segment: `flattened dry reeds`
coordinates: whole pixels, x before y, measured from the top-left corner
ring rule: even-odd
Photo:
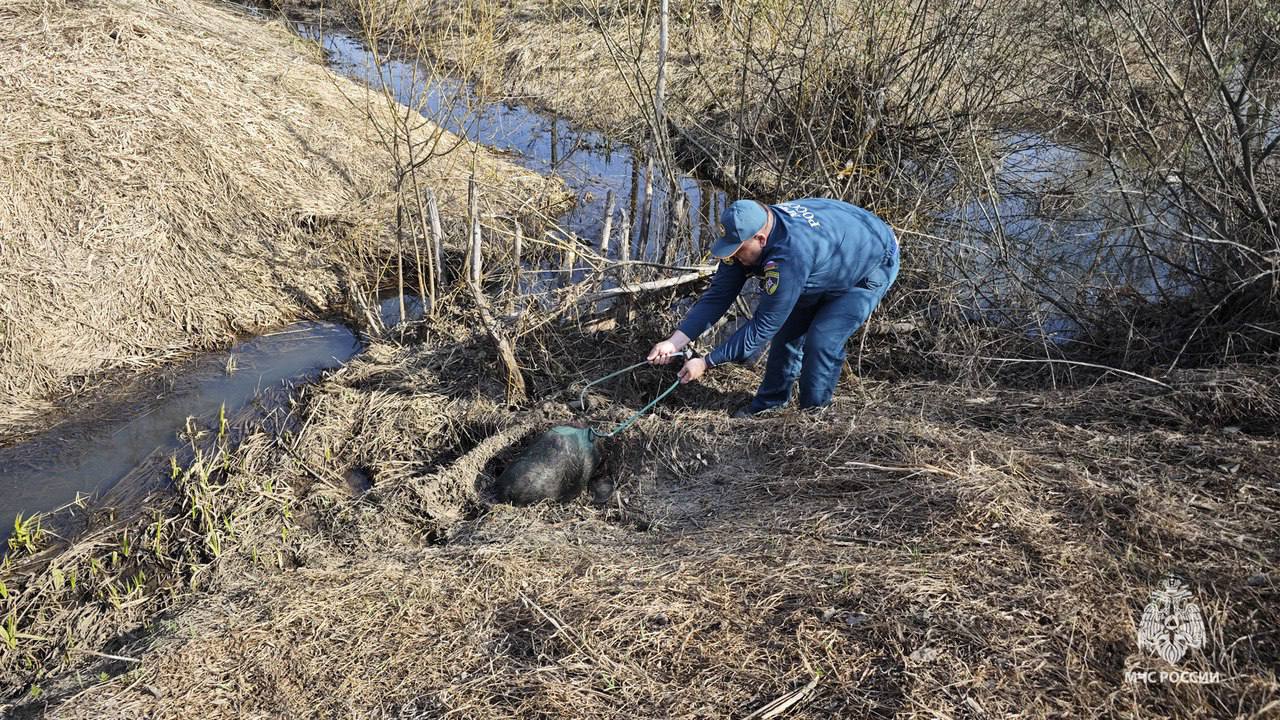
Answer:
[[[365,356],[298,398],[299,428],[268,458],[261,447],[230,458],[221,489],[270,487],[290,510],[258,500],[264,533],[239,532],[199,574],[201,593],[172,612],[155,637],[87,648],[141,660],[126,666],[92,655],[86,665],[133,671],[72,691],[57,677],[42,682],[52,717],[442,717],[783,717],[907,717],[1207,715],[1227,706],[1254,713],[1275,697],[1276,647],[1260,640],[1278,620],[1273,569],[1280,552],[1270,519],[1277,510],[1274,425],[1221,426],[1280,407],[1266,368],[1181,376],[1166,389],[1133,379],[1044,393],[865,379],[844,391],[827,413],[738,421],[721,413],[757,379],[745,368],[729,368],[675,395],[657,413],[606,444],[604,469],[619,488],[609,506],[491,506],[486,491],[527,432],[573,419],[556,397],[572,396],[575,383],[640,352],[653,320],[641,320],[630,336],[548,329],[525,336],[519,355],[542,406],[508,409],[495,350],[480,328],[441,328],[424,347],[377,341]],[[1159,665],[1135,646],[1135,625],[1152,591],[1170,571],[1186,579],[1206,616],[1210,642],[1180,667],[1222,673],[1223,683],[1205,686],[1127,685],[1124,670]],[[667,376],[656,370],[609,387],[590,420],[602,424],[625,416]],[[354,470],[368,477],[372,488],[353,496],[342,479]]]

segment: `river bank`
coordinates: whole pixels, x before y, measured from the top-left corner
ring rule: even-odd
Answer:
[[[193,2],[130,2],[106,0],[85,6],[56,3],[11,3],[0,11],[0,87],[4,87],[0,170],[11,182],[0,203],[0,285],[7,289],[0,311],[0,443],[40,429],[114,378],[169,362],[301,319],[323,319],[346,307],[350,294],[377,284],[372,271],[396,248],[387,231],[392,216],[389,150],[377,134],[379,115],[394,110],[363,87],[326,71],[317,52],[283,26],[235,5]],[[486,211],[557,195],[542,179],[484,150],[463,149],[428,166],[447,218],[461,217],[472,164],[485,188]]]

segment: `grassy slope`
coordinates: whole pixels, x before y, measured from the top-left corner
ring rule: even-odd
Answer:
[[[0,288],[0,438],[40,423],[54,401],[64,400],[113,369],[144,367],[194,349],[224,344],[235,335],[276,326],[302,315],[316,315],[335,301],[345,266],[359,273],[360,256],[386,246],[390,160],[367,117],[386,112],[382,99],[324,69],[315,48],[293,37],[278,21],[257,20],[235,5],[195,0],[94,0],[88,3],[6,3],[0,11],[0,172],[5,181],[0,198]],[[489,198],[524,203],[531,193],[529,174],[483,151],[477,161]],[[459,205],[472,153],[458,152],[426,169],[447,213]]]

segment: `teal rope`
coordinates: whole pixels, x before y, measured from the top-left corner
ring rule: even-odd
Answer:
[[[591,428],[589,431],[592,441],[599,438],[609,438],[624,431],[630,427],[642,416],[650,410],[659,402],[679,387],[681,381],[677,380],[645,406],[611,431],[604,433]],[[591,382],[584,386],[580,394],[579,406],[585,410],[587,408],[586,399],[587,390],[591,387],[610,379],[631,371],[639,367],[650,364],[645,360],[623,368]],[[688,357],[683,351],[677,354]]]
[[[593,440],[597,438],[608,438],[624,431],[630,427],[643,415],[651,409],[659,402],[676,389],[681,383],[678,379],[675,382],[643,408],[632,415],[625,421],[608,433],[602,433],[594,429],[589,430]]]

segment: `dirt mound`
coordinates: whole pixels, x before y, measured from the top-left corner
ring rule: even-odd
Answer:
[[[234,335],[321,313],[335,298],[346,267],[361,273],[356,253],[377,251],[388,222],[389,155],[368,118],[386,108],[382,98],[325,70],[316,47],[299,39],[278,21],[261,20],[239,5],[191,0],[94,0],[4,3],[0,11],[0,170],[6,189],[0,196],[0,385],[0,439],[47,411],[51,402],[89,385],[106,370],[147,365],[194,348],[226,343]],[[530,174],[482,151],[475,159],[488,199],[529,196]],[[446,211],[463,192],[473,154],[463,149],[428,167]]]

